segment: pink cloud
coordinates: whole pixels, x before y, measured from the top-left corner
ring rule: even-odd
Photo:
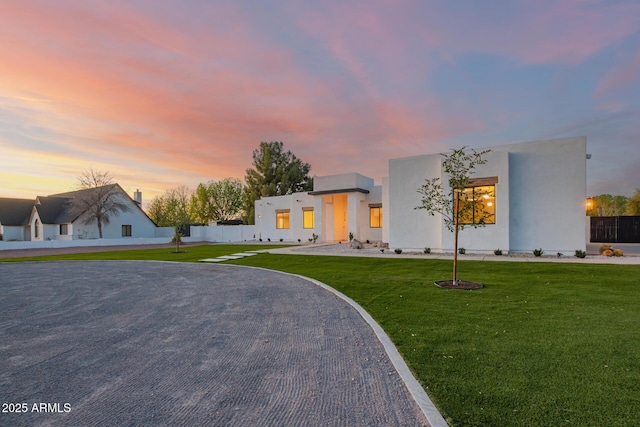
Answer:
[[[508,2],[490,7],[460,9],[452,13],[443,7],[433,6],[424,25],[432,28],[432,33],[437,35],[429,40],[437,47],[461,53],[476,52],[507,56],[528,64],[556,63],[571,64],[579,63],[594,54],[636,32],[640,25],[640,4],[636,2],[602,2],[578,0],[557,1],[553,0]]]
[[[260,141],[282,140],[297,156],[312,164],[315,175],[357,170],[377,178],[386,175],[387,159],[444,149],[438,141],[486,128],[482,116],[463,99],[438,100],[416,87],[426,82],[429,72],[442,65],[437,61],[455,62],[456,54],[477,51],[510,56],[529,63],[579,61],[628,34],[637,22],[634,6],[589,7],[585,2],[518,4],[519,16],[499,23],[501,15],[488,10],[487,21],[463,10],[446,20],[445,6],[414,1],[373,3],[327,2],[313,7],[282,3],[278,22],[286,37],[300,37],[303,48],[295,48],[259,28],[262,17],[252,16],[241,3],[215,4],[189,2],[177,8],[166,3],[34,1],[3,2],[0,22],[0,93],[14,105],[30,107],[30,113],[19,116],[19,137],[39,141],[43,151],[66,151],[54,161],[67,166],[70,177],[76,168],[96,162],[113,169],[134,188],[139,181],[155,189],[174,184],[190,184],[230,176],[242,178]],[[605,87],[632,79],[633,63],[601,84]],[[34,174],[41,173],[26,161],[22,167]],[[310,67],[306,54],[318,59],[316,68]],[[619,20],[618,25],[599,25],[600,21]],[[0,143],[20,145],[19,140]]]
[[[608,92],[616,90],[626,89],[639,82],[640,80],[640,52],[638,52],[630,58],[621,60],[619,65],[615,66],[600,82],[597,87],[595,93],[595,97],[600,97],[605,96]]]

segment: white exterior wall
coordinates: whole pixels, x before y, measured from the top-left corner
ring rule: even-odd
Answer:
[[[2,226],[2,230],[0,233],[3,234],[3,241],[22,241],[26,240],[30,236],[26,235],[28,228],[27,226]]]
[[[319,224],[315,207],[315,202],[314,197],[309,195],[305,192],[300,192],[289,195],[281,196],[267,197],[255,201],[255,230],[256,238],[265,241],[277,242],[281,240],[290,242],[299,240],[306,241],[314,234],[319,234],[316,230]],[[276,229],[276,210],[289,209],[289,223],[290,227],[287,229]],[[303,229],[303,207],[307,208],[314,207],[314,229]]]
[[[390,227],[389,216],[390,218],[389,209],[390,205],[389,200],[389,178],[385,176],[382,180],[381,198],[383,207],[383,226],[381,240],[382,241],[388,244],[389,240],[389,233]]]
[[[258,239],[276,241],[298,241],[306,242],[316,233],[319,242],[328,242],[339,240],[346,241],[350,232],[360,241],[382,241],[383,229],[369,227],[369,203],[382,203],[382,187],[373,185],[373,179],[355,173],[314,178],[314,191],[328,191],[336,193],[312,195],[305,192],[284,196],[265,197],[255,202],[255,232]],[[290,229],[276,229],[276,211],[289,208],[290,222]],[[314,208],[314,229],[303,229],[303,208]],[[366,190],[370,192],[354,191],[355,189]]]
[[[126,239],[131,238],[144,238],[156,236],[156,226],[143,212],[136,207],[132,206],[130,211],[111,216],[109,224],[102,224],[103,238],[107,239],[122,238]],[[97,223],[95,220],[88,224],[84,224],[85,214],[73,222],[73,239],[96,239],[100,237],[98,230]],[[131,237],[122,237],[122,225],[132,225]]]
[[[531,251],[537,247],[549,252],[560,252],[571,253],[578,249],[586,250],[586,236],[584,224],[586,192],[586,137],[575,137],[545,141],[530,142],[494,148],[509,151],[510,173],[510,209],[510,248],[514,251]]]
[[[417,190],[424,184],[425,180],[441,176],[441,155],[435,154],[389,160],[389,185],[388,220],[389,238],[388,242],[391,248],[420,249],[428,247],[435,251],[442,251],[442,233],[443,223],[440,215],[430,216],[423,210],[413,209],[421,204],[421,199]]]
[[[314,177],[314,192],[321,191],[329,191],[341,189],[353,189],[355,188],[368,189],[374,186],[374,182],[373,179],[357,173],[348,173],[344,174],[340,174],[327,176],[318,176]]]
[[[473,226],[466,226],[459,234],[459,246],[471,252],[492,252],[496,249],[500,249],[506,252],[510,250],[510,227],[509,161],[509,152],[491,151],[482,157],[487,160],[486,164],[476,166],[476,170],[472,178],[492,177],[497,176],[499,181],[495,185],[495,224],[488,224],[484,227],[473,228]],[[454,234],[445,227],[442,232],[443,246],[444,251],[452,251],[454,247]],[[450,188],[445,178],[446,189]]]
[[[383,241],[383,235],[385,216],[384,210],[385,206],[382,195],[382,186],[375,186],[369,189],[370,193],[368,194],[356,193],[362,195],[359,205],[359,210],[357,214],[357,221],[359,225],[358,234],[354,233],[354,237],[363,242],[368,240],[371,242],[376,242]],[[383,209],[382,216],[383,224],[383,228],[370,228],[370,215],[369,204],[383,203]]]
[[[228,243],[233,242],[256,241],[258,238],[256,232],[256,226],[252,225],[222,225],[218,226],[215,222],[205,226],[190,226],[191,237],[187,238],[183,238],[183,240],[191,242],[197,242],[201,241],[208,242],[223,242]]]
[[[508,251],[531,251],[537,247],[549,252],[572,252],[577,249],[585,250],[586,240],[584,221],[584,203],[586,196],[586,137],[576,137],[545,141],[536,141],[489,148],[491,152],[484,156],[489,162],[477,167],[474,177],[485,177],[498,176],[496,187],[496,224],[475,229],[468,227],[461,231],[459,245],[470,251],[489,252],[499,248]],[[427,179],[438,177],[446,184],[448,180],[442,171],[442,155],[436,154],[389,160],[389,246],[409,249],[418,249],[429,247],[436,251],[451,251],[453,247],[453,234],[446,229],[440,215],[430,216],[423,210],[414,210],[420,203],[420,195],[417,191]]]
[[[37,209],[36,211],[34,207],[30,220],[30,240],[35,241],[43,241],[44,229],[43,225],[38,214]],[[36,236],[36,229],[38,234],[36,238]],[[38,224],[36,227],[36,223]]]

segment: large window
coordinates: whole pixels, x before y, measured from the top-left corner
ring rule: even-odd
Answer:
[[[286,210],[276,210],[276,228],[279,229],[289,229],[290,227],[290,212],[287,208]]]
[[[60,235],[68,235],[68,224],[60,224]]]
[[[456,194],[455,209],[460,212],[459,223],[464,225],[481,224],[495,224],[495,185],[487,185],[485,186],[475,186],[467,188]]]
[[[370,228],[382,228],[382,204],[370,204],[369,207],[370,213],[369,217],[370,221]]]
[[[303,208],[303,228],[306,229],[313,229],[314,227],[314,209],[312,208]]]
[[[132,226],[130,225],[122,225],[122,237],[131,237],[132,235]]]

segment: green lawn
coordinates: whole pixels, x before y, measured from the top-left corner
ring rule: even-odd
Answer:
[[[232,262],[236,264],[258,266],[301,274],[318,279],[351,297],[366,309],[386,331],[447,421],[454,426],[529,426],[533,425],[618,426],[640,425],[640,266],[614,265],[462,261],[460,265],[460,279],[484,282],[485,289],[477,291],[446,290],[435,287],[432,281],[450,278],[451,261],[420,259],[388,259],[282,255],[260,255]],[[203,247],[209,251],[215,248],[223,252],[182,258],[163,250],[92,254],[90,259],[156,259],[190,261],[200,258],[248,250],[247,246],[236,247],[220,245]],[[203,250],[198,247],[187,247],[191,253]]]
[[[245,244],[216,244],[212,245],[181,245],[180,252],[175,253],[175,246],[167,245],[167,247],[161,248],[134,250],[126,250],[114,251],[42,256],[0,259],[0,262],[46,261],[65,260],[155,260],[189,262],[197,262],[201,259],[208,258],[214,258],[222,255],[226,255],[253,250],[268,249],[277,248],[290,245],[275,245],[261,244],[257,245]]]

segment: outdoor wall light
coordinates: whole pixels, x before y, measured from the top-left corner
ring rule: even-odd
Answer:
[[[593,208],[593,199],[591,198],[587,198],[586,201],[586,209],[587,211],[591,211]]]

